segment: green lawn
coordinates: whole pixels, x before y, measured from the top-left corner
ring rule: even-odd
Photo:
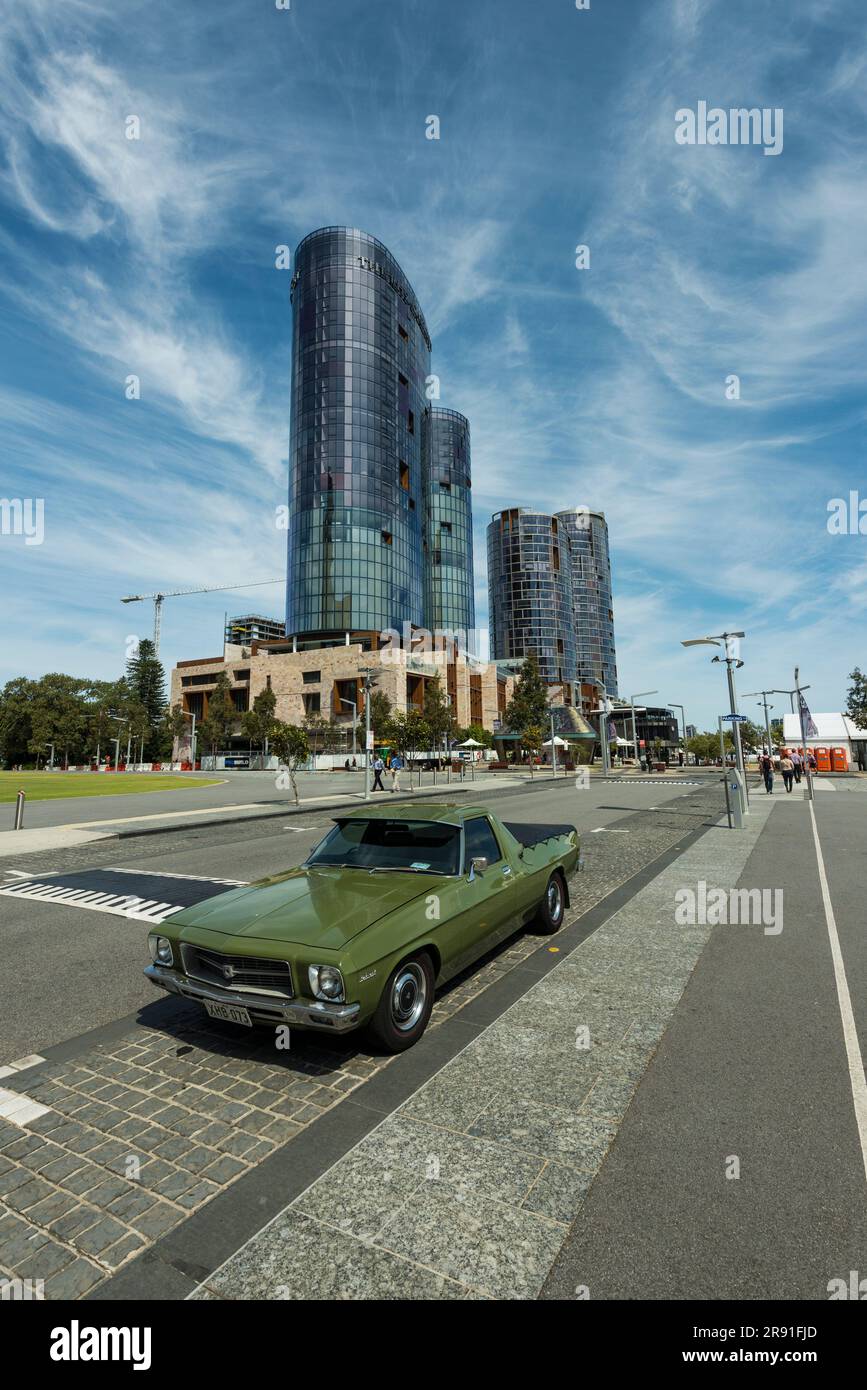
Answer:
[[[0,772],[0,803],[15,802],[18,789],[24,789],[28,800],[37,800],[89,796],[109,796],[123,794],[146,793],[184,788],[195,789],[217,784],[226,779],[159,773],[126,773]]]

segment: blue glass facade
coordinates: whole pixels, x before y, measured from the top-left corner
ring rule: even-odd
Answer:
[[[426,626],[432,632],[439,630],[469,634],[475,626],[471,488],[470,429],[468,419],[455,411],[434,406],[430,413],[430,437],[428,481],[426,501],[427,551],[427,579],[425,600]]]
[[[376,239],[357,229],[330,227],[311,233],[297,247],[292,285],[293,341],[288,531],[287,635],[317,640],[425,623],[424,551],[429,408],[426,396],[431,346],[426,323],[411,286],[390,252]]]
[[[578,674],[581,681],[590,684],[603,683],[609,696],[618,696],[618,685],[614,631],[612,586],[607,523],[604,514],[577,508],[558,512],[556,516],[569,537],[571,556],[574,622],[576,634]]]
[[[604,515],[579,508],[561,511],[551,515],[519,507],[496,514],[488,528],[488,573],[492,656],[496,660],[523,659],[531,649],[536,653],[543,679],[552,684],[604,685],[610,697],[618,694],[608,530]]]
[[[543,680],[551,684],[575,683],[577,676],[577,659],[573,612],[572,576],[568,537],[563,535],[556,516],[521,508],[496,513],[487,529],[491,653],[495,660],[524,659],[531,650],[536,654]]]

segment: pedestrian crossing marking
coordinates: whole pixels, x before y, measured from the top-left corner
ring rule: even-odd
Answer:
[[[110,867],[31,876],[5,883],[0,888],[0,895],[46,903],[53,903],[101,912],[135,921],[158,924],[199,902],[235,888],[247,886],[246,881],[160,871]]]

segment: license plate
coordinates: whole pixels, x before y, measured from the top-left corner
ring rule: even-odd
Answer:
[[[252,1027],[252,1022],[248,1010],[242,1007],[204,1000],[204,1006],[209,1016],[213,1018]]]

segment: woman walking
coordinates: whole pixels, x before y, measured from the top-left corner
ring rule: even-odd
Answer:
[[[786,793],[791,793],[793,785],[794,775],[794,765],[792,760],[787,753],[780,759],[780,767],[785,787]]]
[[[767,750],[764,750],[760,759],[760,765],[767,794],[773,794],[774,770],[773,760]]]

